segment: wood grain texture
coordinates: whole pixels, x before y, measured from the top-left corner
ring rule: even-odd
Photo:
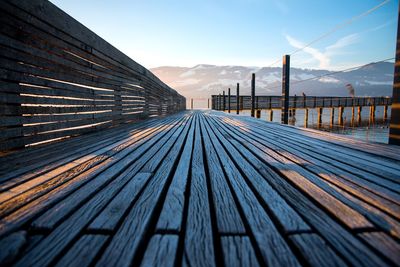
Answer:
[[[157,118],[137,124],[116,127],[92,134],[32,148],[0,158],[0,255],[7,265],[24,266],[64,266],[69,265],[92,266],[345,266],[398,266],[400,225],[397,213],[399,194],[385,182],[397,183],[395,175],[400,174],[399,161],[391,157],[400,149],[389,146],[384,149],[385,156],[367,153],[363,149],[380,149],[380,145],[355,142],[356,149],[334,135],[324,134],[324,140],[294,127],[276,125],[255,119],[229,115],[213,111],[189,111],[162,118]],[[354,168],[362,169],[372,175],[374,182],[355,173]],[[353,160],[330,162],[340,151]],[[117,65],[118,75],[127,75],[129,70],[120,63],[110,62]],[[99,53],[91,58],[107,66],[108,59]],[[163,113],[163,109],[149,105],[155,114]],[[68,44],[70,51],[78,48]],[[320,144],[323,151],[316,151]],[[85,64],[73,60],[73,64]]]

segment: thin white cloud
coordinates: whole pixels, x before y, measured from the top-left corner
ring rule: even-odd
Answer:
[[[329,64],[331,63],[331,58],[336,55],[342,54],[344,48],[358,42],[360,38],[360,34],[356,33],[355,34],[351,34],[339,39],[333,44],[326,47],[321,51],[315,48],[311,47],[307,47],[302,50],[312,57],[304,60],[303,59],[303,63],[309,63],[317,61],[320,68],[327,69],[333,67]],[[306,44],[286,34],[285,36],[290,45],[297,49],[303,48]]]
[[[328,56],[321,52],[317,49],[311,47],[307,47],[303,49],[304,52],[309,54],[315,59],[319,62],[319,67],[322,68],[328,68],[330,63],[330,60]],[[306,44],[288,35],[287,35],[285,36],[290,45],[298,49],[303,48],[305,45]]]

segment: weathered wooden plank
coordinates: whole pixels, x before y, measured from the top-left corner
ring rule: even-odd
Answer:
[[[314,201],[318,203],[339,219],[342,223],[346,224],[349,228],[356,229],[358,228],[363,229],[367,227],[372,227],[372,224],[362,215],[337,199],[310,181],[310,177],[314,178],[313,181],[318,181],[318,177],[297,165],[292,163],[291,161],[264,145],[259,144],[263,152],[260,156],[269,164],[278,169],[281,174],[288,180],[295,184],[297,188],[314,199]],[[250,139],[241,131],[243,138],[245,138],[246,142],[255,145],[255,141]],[[234,147],[228,150],[233,151]],[[233,132],[229,132],[230,135]]]
[[[205,127],[203,119],[201,119],[201,128],[203,132],[203,139],[205,150],[204,152],[206,156],[211,187],[211,191],[213,198],[213,203],[215,211],[218,230],[219,234],[244,234],[246,231],[229,187],[221,166],[221,163],[209,137],[205,132]]]
[[[289,236],[289,238],[300,252],[302,256],[309,265],[317,267],[320,266],[347,266],[346,262],[343,261],[321,237],[316,234],[310,233],[305,233],[303,234],[297,234]]]
[[[354,194],[358,197],[372,204],[398,218],[400,211],[400,206],[394,203],[399,203],[399,196],[392,192],[375,184],[367,184],[362,180],[358,179],[345,171],[340,171],[334,167],[327,161],[323,162],[319,161],[320,157],[312,154],[305,154],[303,149],[293,149],[287,145],[287,142],[277,142],[273,140],[274,135],[262,134],[262,132],[257,132],[260,134],[252,134],[252,137],[259,142],[264,144],[261,145],[253,142],[253,144],[263,150],[267,147],[272,150],[277,151],[291,161],[313,172],[321,177],[329,183],[322,182],[313,175],[309,175],[308,178],[315,184],[350,206],[354,207],[354,204],[348,201],[342,196],[332,189],[331,183],[335,184]],[[377,192],[388,199],[385,199],[373,193]]]
[[[248,139],[244,139],[236,134],[236,129],[228,126],[230,130],[226,135],[232,137],[229,141],[241,152],[245,159],[249,161],[253,166],[257,167],[257,169],[304,218],[325,238],[325,240],[349,262],[354,265],[367,265],[372,266],[381,265],[385,266],[387,264],[376,256],[372,251],[336,222],[307,198],[297,191],[294,186],[281,177],[274,174],[275,172],[269,166],[269,160],[260,161],[259,156],[266,155],[265,152],[257,148],[248,141]],[[227,124],[223,125],[219,124],[219,130],[227,126]],[[236,141],[240,139],[240,143]]]
[[[165,267],[174,266],[177,252],[178,242],[179,237],[176,235],[157,235],[152,236],[144,254],[143,258],[141,262],[140,266],[147,267]]]
[[[43,225],[37,221],[38,227],[45,228],[50,228],[65,217],[70,212],[74,210],[76,206],[80,204],[81,201],[91,197],[94,193],[103,188],[106,183],[108,182],[129,164],[141,155],[151,146],[162,137],[162,135],[167,133],[164,132],[157,135],[150,135],[148,138],[140,140],[137,144],[139,148],[136,153],[127,158],[125,158],[118,164],[108,168],[98,176],[95,170],[90,171],[92,175],[86,175],[87,179],[76,179],[72,181],[69,181],[57,187],[57,188],[22,207],[8,216],[0,220],[0,235],[9,232],[25,223],[39,213],[48,210],[43,216],[52,215],[45,219]],[[58,203],[58,202],[62,212],[57,213],[57,209],[48,209]],[[91,183],[87,184],[82,188],[71,195],[71,193],[84,184],[91,179]],[[162,129],[166,131],[175,125],[171,123]],[[131,165],[128,173],[134,166]],[[69,195],[70,195],[66,200],[64,198]],[[62,198],[64,202],[59,202]],[[96,178],[92,179],[94,175]]]
[[[190,194],[186,222],[186,227],[182,260],[182,265],[187,266],[216,266],[215,257],[215,253],[213,237],[213,232],[211,223],[210,204],[208,198],[207,179],[204,167],[202,143],[200,129],[200,123],[197,117],[195,128],[195,134],[192,161],[191,170],[191,175]]]
[[[229,157],[219,140],[220,136],[217,137],[213,131],[207,127],[207,131],[213,143],[221,162],[224,162],[223,168],[227,174],[229,181],[240,204],[241,209],[248,223],[250,230],[256,241],[262,256],[264,262],[268,265],[276,266],[280,265],[285,266],[299,266],[299,263],[291,250],[285,242],[282,236],[278,231],[275,225],[243,178],[240,172]],[[279,210],[284,210],[288,208],[284,207]],[[285,257],[281,257],[278,255],[285,255]]]
[[[260,195],[264,202],[263,201],[264,206],[272,212],[285,232],[286,233],[301,231],[309,231],[310,229],[308,225],[303,220],[269,184],[250,164],[243,160],[239,160],[238,165],[248,178],[247,181],[243,180],[243,183],[248,182],[254,192]],[[224,143],[228,146],[228,150],[232,157],[239,159],[241,158],[240,154],[228,142]],[[218,132],[211,133],[213,132],[208,131],[210,136],[211,140],[215,140],[216,136],[220,136]],[[220,159],[222,164],[224,164],[224,160]],[[217,154],[219,150],[216,148]],[[208,124],[211,121],[207,120]],[[206,128],[211,127],[207,125]],[[221,146],[219,146],[220,150]]]
[[[80,266],[84,267],[86,266],[90,266],[100,251],[107,240],[109,236],[103,235],[83,235],[62,257],[54,266],[60,266],[58,267],[67,266]]]
[[[108,192],[108,195],[115,194],[136,174],[157,151],[160,148],[155,146],[162,146],[176,130],[173,128],[174,124],[161,128],[159,132],[154,134],[151,134],[137,143],[133,153],[127,153],[131,151],[123,150],[123,154],[115,156],[112,159],[116,164],[110,166],[102,173],[83,187],[76,191],[65,200],[59,203],[36,220],[32,225],[35,227],[40,228],[51,229],[77,208],[81,202],[83,203],[92,197],[110,181],[110,179],[114,178],[113,184],[115,184],[113,188],[109,186],[103,189],[103,192]],[[119,186],[115,180],[117,180],[121,183]]]
[[[254,249],[249,238],[246,236],[222,236],[221,240],[223,255],[225,266],[236,267],[242,267],[240,266],[247,267],[255,267],[260,266],[257,260]]]
[[[382,232],[364,232],[366,233],[362,233],[358,234],[361,238],[365,240],[367,243],[378,251],[383,255],[392,261],[393,264],[398,265],[400,262],[400,246],[398,242],[397,242],[388,235]]]
[[[167,230],[180,232],[182,228],[182,224],[184,213],[184,207],[185,199],[189,197],[187,184],[189,177],[189,170],[191,163],[192,156],[194,135],[194,131],[195,127],[191,127],[189,131],[188,136],[185,142],[185,146],[174,174],[171,184],[169,188],[156,227],[156,231],[163,231]]]
[[[27,242],[27,233],[24,231],[20,231],[11,234],[5,237],[0,240],[0,265],[3,266],[9,266],[13,261],[17,259],[18,254],[20,253]]]
[[[161,203],[164,198],[163,196],[166,192],[168,182],[172,177],[174,164],[178,162],[178,155],[183,151],[183,144],[186,138],[188,131],[191,126],[191,119],[184,125],[179,126],[181,133],[176,137],[176,142],[167,155],[159,167],[126,217],[121,226],[117,231],[98,263],[100,265],[114,266],[129,265],[136,256],[138,248],[143,241],[143,239],[149,230],[150,224],[156,224],[157,207],[161,207]],[[161,161],[163,157],[162,155],[153,160]]]
[[[132,178],[114,198],[105,208],[94,220],[88,227],[88,230],[97,231],[113,231],[118,223],[138,196],[140,191],[150,179],[152,173],[147,173],[139,172]]]

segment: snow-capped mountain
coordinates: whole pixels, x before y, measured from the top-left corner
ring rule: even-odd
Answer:
[[[207,98],[214,94],[218,94],[231,88],[232,94],[236,94],[236,83],[240,83],[240,94],[250,94],[251,73],[256,73],[256,95],[279,95],[281,92],[281,77],[282,69],[279,67],[271,67],[267,68],[235,66],[218,66],[201,64],[190,68],[186,67],[173,67],[167,66],[154,68],[150,70],[163,81],[182,94],[188,99],[193,98]],[[392,92],[392,88],[394,67],[394,63],[384,62],[385,63],[371,64],[367,65],[362,68],[348,72],[336,73],[325,70],[319,70],[291,68],[290,73],[291,84],[290,91],[291,96],[295,94],[299,95],[303,92],[308,95],[327,96],[347,96],[349,95],[346,85],[350,83],[354,87],[356,96],[391,96]],[[333,74],[319,78],[302,82],[300,81],[317,77],[329,73]]]

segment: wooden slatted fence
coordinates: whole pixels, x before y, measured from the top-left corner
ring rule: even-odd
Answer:
[[[187,108],[185,98],[162,82],[148,70],[128,57],[64,12],[46,0],[12,0],[2,0],[0,9],[0,150],[7,150],[80,134],[121,124],[174,113]]]

